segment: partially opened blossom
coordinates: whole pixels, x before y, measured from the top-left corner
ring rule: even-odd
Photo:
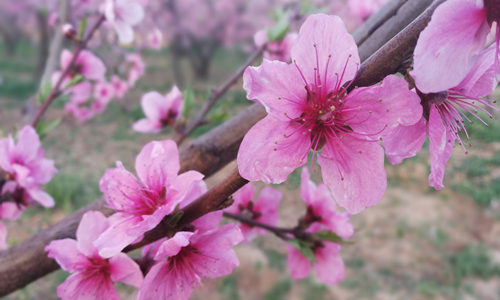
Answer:
[[[291,58],[290,53],[291,48],[297,37],[297,33],[289,33],[280,41],[268,42],[267,34],[267,30],[260,30],[255,34],[254,38],[254,42],[257,47],[263,47],[267,42],[266,48],[263,54],[263,57],[269,60],[277,60],[285,62],[289,62]]]
[[[381,85],[356,89],[348,93],[349,82],[353,80],[359,67],[359,57],[356,44],[339,17],[318,14],[308,17],[300,29],[299,35],[291,50],[293,64],[264,60],[260,67],[248,67],[244,74],[244,87],[248,98],[264,106],[268,115],[251,128],[242,141],[237,158],[240,175],[251,181],[261,180],[267,183],[282,183],[294,169],[306,164],[308,153],[313,150],[313,160],[317,154],[324,181],[339,204],[351,213],[356,213],[379,202],[386,188],[386,176],[384,168],[384,152],[378,142],[384,131],[402,124],[407,125],[415,124],[423,114],[417,95],[409,91],[407,83],[401,78],[392,75],[385,78]]]
[[[414,52],[414,69],[413,76],[416,84],[423,93],[437,93],[459,85],[465,78],[477,60],[479,52],[485,47],[486,39],[493,21],[497,23],[496,38],[497,42],[495,60],[498,66],[498,51],[500,36],[499,24],[500,18],[500,2],[496,0],[448,0],[436,8],[428,25],[421,33]]]
[[[140,54],[136,53],[131,53],[126,55],[125,60],[130,66],[128,72],[128,76],[127,81],[129,85],[130,86],[134,86],[137,80],[143,76],[145,72],[145,64]]]
[[[113,92],[115,97],[119,100],[123,98],[128,91],[130,86],[129,85],[126,81],[122,80],[119,76],[115,75],[111,75],[111,84],[113,88]]]
[[[197,230],[193,232],[179,231],[171,238],[163,242],[158,248],[154,257],[156,264],[149,270],[139,291],[138,300],[174,299],[179,300],[188,299],[194,288],[201,283],[203,278],[215,278],[230,274],[235,267],[240,264],[232,248],[241,241],[243,237],[238,227],[232,223],[222,226],[207,230]]]
[[[316,186],[310,178],[309,170],[305,167],[303,167],[301,175],[301,196],[305,201],[307,205],[307,212],[305,216],[302,220],[305,226],[309,226],[309,231],[328,230],[334,232],[343,238],[347,239],[353,236],[354,230],[352,225],[350,222],[350,214],[338,212],[336,208],[336,203],[326,185],[322,184]]]
[[[29,126],[25,126],[17,133],[17,142],[10,134],[7,138],[0,139],[0,172],[5,178],[0,178],[0,182],[3,182],[0,192],[3,194],[9,194],[13,196],[16,203],[23,206],[27,206],[34,201],[46,207],[53,207],[54,201],[50,195],[43,190],[42,185],[47,184],[58,171],[54,166],[54,161],[44,158],[44,151],[41,145],[39,137],[33,127]]]
[[[98,250],[93,244],[93,241],[110,226],[109,222],[103,214],[97,211],[89,211],[83,215],[76,233],[76,240],[70,239],[65,239],[52,241],[45,249],[48,253],[49,257],[55,259],[62,269],[72,274],[57,288],[57,294],[62,300],[87,299],[121,299],[113,285],[116,282],[121,282],[138,288],[141,284],[143,280],[143,275],[139,267],[134,261],[124,253],[120,253],[110,258],[104,258],[99,255]]]
[[[248,183],[237,191],[233,196],[235,202],[228,208],[225,211],[235,214],[242,215],[252,220],[272,226],[276,225],[278,221],[279,215],[277,210],[283,194],[278,190],[268,186],[261,191],[256,201],[253,201],[256,194],[256,187],[252,183]],[[254,228],[246,224],[242,223],[240,228],[246,240],[251,239],[257,233],[267,233],[267,231],[260,228]]]
[[[435,86],[437,82],[419,82],[416,86],[418,92],[426,109],[426,117],[413,126],[399,127],[392,138],[384,140],[384,145],[390,154],[388,159],[399,161],[412,155],[401,156],[401,151],[404,150],[415,154],[422,146],[427,133],[429,137],[429,145],[431,172],[429,176],[429,185],[439,190],[443,188],[443,181],[446,164],[450,156],[456,141],[466,150],[467,142],[463,139],[469,139],[465,123],[472,123],[471,117],[476,119],[487,126],[486,122],[478,115],[478,110],[492,117],[485,107],[496,108],[490,105],[486,99],[481,98],[492,93],[498,82],[497,78],[499,70],[495,63],[496,51],[495,47],[491,46],[481,52],[463,80],[457,86],[449,85],[449,78],[442,77],[442,82],[448,83],[448,85],[440,84],[446,89],[435,93],[424,93],[423,91],[430,89],[428,85]],[[411,72],[412,76],[423,76],[421,69],[416,69]],[[401,147],[401,143],[408,142],[405,147]]]
[[[341,248],[341,246],[332,242],[323,241],[313,247],[314,257],[314,261],[312,264],[317,277],[324,283],[332,285],[338,283],[344,278],[345,270],[344,263],[339,253]],[[311,261],[297,249],[290,245],[287,245],[288,253],[287,260],[291,277],[295,279],[301,279],[307,277],[311,271]]]
[[[82,50],[76,59],[74,64],[70,71],[64,79],[63,82],[63,86],[68,83],[71,79],[77,75],[80,75],[90,80],[95,80],[99,81],[104,80],[104,76],[106,72],[106,68],[103,62],[96,56],[91,52],[87,50]],[[61,54],[60,65],[61,63],[61,69],[63,70],[69,67],[74,55],[70,50],[64,49]],[[62,71],[57,71],[53,76],[52,81],[53,86],[62,74]]]
[[[121,162],[117,162],[117,167],[106,171],[100,182],[100,187],[108,206],[117,212],[109,218],[111,226],[95,241],[95,245],[100,249],[100,256],[109,257],[119,252],[129,244],[141,238],[143,234],[158,225],[165,216],[173,212],[176,207],[187,197],[195,197],[191,194],[193,187],[198,187],[204,175],[194,171],[189,171],[179,175],[179,156],[176,144],[171,140],[154,141],[145,145],[137,157],[135,163],[135,167],[139,180],[131,173],[125,169]]]
[[[173,86],[170,92],[164,96],[156,92],[151,92],[144,94],[141,100],[141,105],[146,116],[147,117],[134,123],[133,129],[139,132],[160,132],[164,127],[173,125],[178,118],[182,115],[183,103],[183,93],[175,86]]]
[[[7,248],[6,237],[7,239],[7,229],[3,223],[2,224],[2,220],[15,220],[21,214],[22,210],[22,209],[17,203],[11,202],[3,202],[5,203],[0,203],[0,250],[3,250]]]
[[[134,33],[132,27],[137,24],[141,22],[144,17],[144,9],[140,4],[133,0],[106,0],[105,7],[105,16],[107,21],[110,22],[118,35],[120,42],[124,44],[128,44],[132,42],[134,38]]]

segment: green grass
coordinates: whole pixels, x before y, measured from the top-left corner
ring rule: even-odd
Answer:
[[[53,197],[56,203],[56,207],[60,208],[68,212],[71,212],[80,207],[97,199],[100,195],[98,187],[98,180],[82,175],[59,173],[45,186],[45,190]]]
[[[237,282],[236,278],[232,275],[230,275],[225,277],[219,285],[218,287],[218,291],[223,297],[223,299],[232,300],[239,300],[240,298]]]
[[[292,286],[292,282],[289,278],[285,278],[278,282],[267,292],[263,298],[263,300],[284,300],[288,299],[288,295],[290,292]]]
[[[489,253],[486,247],[480,244],[481,245],[469,245],[462,250],[450,256],[449,261],[454,278],[456,284],[460,284],[466,277],[478,277],[484,279],[488,279],[495,276],[500,276],[500,265],[496,264],[493,264]]]

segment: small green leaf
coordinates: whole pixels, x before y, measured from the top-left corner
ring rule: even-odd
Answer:
[[[333,242],[339,244],[350,244],[353,242],[346,241],[341,237],[337,234],[331,231],[326,230],[324,231],[320,231],[313,234],[313,237],[318,240],[322,241],[326,241]]]
[[[78,37],[80,40],[83,39],[84,34],[86,29],[88,19],[83,17],[80,23],[78,34]]]
[[[42,85],[42,86],[38,92],[36,97],[36,101],[38,105],[41,105],[49,96],[52,91],[52,86],[50,81],[49,81]]]
[[[190,111],[192,108],[192,107],[194,100],[194,93],[192,89],[190,88],[186,88],[184,91],[183,95],[184,97],[184,105],[182,115],[184,119],[187,119]]]
[[[85,81],[85,79],[82,75],[78,74],[79,75],[74,76],[70,82],[63,88],[66,89],[67,89],[80,83],[84,81]]]
[[[61,118],[60,118],[49,121],[42,122],[44,121],[42,121],[37,124],[35,129],[41,139],[43,139],[47,134],[58,126],[61,122]]]
[[[314,246],[310,243],[302,240],[296,239],[291,239],[287,241],[289,243],[298,250],[312,263],[314,263],[315,259],[314,250],[313,252],[312,246]]]
[[[182,217],[184,213],[183,211],[178,211],[170,218],[168,222],[171,227],[175,227],[178,223]]]
[[[288,32],[289,28],[289,14],[287,13],[283,13],[285,14],[282,14],[277,22],[272,28],[268,29],[267,33],[268,41],[271,42],[276,41],[280,41],[285,37]]]

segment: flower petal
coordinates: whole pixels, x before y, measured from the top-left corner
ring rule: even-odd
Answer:
[[[99,211],[88,211],[83,215],[76,232],[77,244],[78,250],[82,253],[88,257],[92,257],[97,254],[97,250],[93,243],[109,226],[109,223],[105,216]]]
[[[188,246],[190,243],[190,238],[195,233],[191,232],[185,232],[181,231],[176,233],[173,237],[168,239],[160,245],[154,258],[156,260],[163,260],[169,257],[175,256],[180,252],[182,248]]]
[[[48,252],[48,257],[55,259],[62,269],[68,272],[72,272],[77,271],[81,268],[88,264],[88,260],[83,254],[79,252],[76,241],[72,239],[61,239],[52,241],[45,247],[45,251]]]
[[[306,277],[309,275],[311,267],[310,262],[306,257],[295,248],[287,244],[288,252],[287,260],[290,272],[290,276],[295,279],[301,279]]]
[[[475,97],[483,97],[491,94],[498,84],[498,79],[499,70],[495,63],[496,47],[493,45],[484,50],[479,54],[478,58],[468,74],[464,79],[454,90],[457,90],[464,95]]]
[[[143,119],[136,121],[133,125],[133,130],[143,133],[160,133],[163,127],[161,123],[159,122],[148,119]]]
[[[423,116],[421,120],[414,125],[406,126],[401,125],[391,129],[385,130],[383,134],[383,145],[385,149],[385,153],[387,157],[392,164],[399,164],[406,158],[415,156],[422,147],[425,141],[427,134],[426,120]]]
[[[431,171],[429,178],[429,185],[433,187],[437,190],[443,189],[443,182],[446,164],[451,155],[455,142],[455,138],[453,134],[449,132],[445,126],[437,109],[434,105],[431,105],[428,128],[429,140],[429,147]]]
[[[344,278],[345,268],[343,261],[339,254],[340,246],[336,244],[328,242],[323,242],[323,247],[319,248],[315,251],[315,256],[316,260],[314,264],[314,269],[318,278],[323,282],[331,285],[335,284],[339,282]]]
[[[122,282],[129,285],[139,288],[142,283],[143,279],[143,275],[139,267],[136,262],[124,253],[118,253],[117,255],[112,257],[109,259],[110,271],[110,277],[113,282]]]
[[[149,92],[143,95],[141,99],[141,104],[143,111],[147,118],[153,121],[159,121],[162,117],[163,108],[165,100],[164,96],[155,91]]]

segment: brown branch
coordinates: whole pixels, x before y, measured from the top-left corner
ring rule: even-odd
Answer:
[[[49,259],[44,251],[44,247],[52,240],[66,238],[74,238],[75,232],[82,215],[89,210],[105,210],[104,201],[101,199],[68,216],[61,221],[49,227],[22,243],[0,253],[0,296],[6,295],[55,270],[59,267],[53,260]],[[260,119],[265,116],[265,111],[260,105],[254,104],[229,121],[212,130],[181,150],[181,166],[182,172],[190,169],[197,170],[208,176],[215,172],[227,163],[235,158],[240,143],[245,133]],[[362,64],[356,84],[360,86],[367,85],[377,82],[386,75],[391,74],[397,59],[407,55],[409,45],[404,43],[414,42],[425,25],[429,20],[431,12],[437,6],[432,4],[432,7],[405,29],[367,61]],[[179,226],[190,222],[206,212],[219,209],[229,195],[246,182],[232,173],[231,184],[225,182],[218,185],[187,208]],[[384,68],[384,60],[392,67]],[[378,70],[382,67],[384,71]]]
[[[34,128],[35,127],[48,108],[55,99],[61,95],[62,91],[61,86],[65,78],[69,73],[74,66],[78,57],[82,51],[86,48],[88,43],[94,34],[97,30],[102,24],[105,20],[105,16],[101,14],[99,18],[90,30],[86,37],[81,41],[76,44],[72,58],[70,62],[66,68],[62,72],[58,80],[55,85],[52,89],[50,94],[40,107],[36,113],[36,114],[31,124]]]
[[[287,235],[287,233],[292,233],[294,229],[276,227],[271,225],[258,222],[252,219],[250,219],[244,216],[227,212],[224,212],[223,215],[224,217],[235,220],[241,223],[248,225],[252,227],[258,227],[266,230],[274,234],[281,239],[285,241],[291,239]]]
[[[196,116],[191,122],[187,124],[186,128],[180,133],[178,133],[174,140],[180,145],[185,139],[188,136],[199,126],[202,124],[206,116],[210,110],[215,104],[229,89],[232,85],[236,84],[243,74],[246,68],[249,66],[262,54],[266,47],[265,44],[254,51],[252,54],[241,67],[236,70],[222,85],[212,90],[209,99],[205,102],[200,110]]]

